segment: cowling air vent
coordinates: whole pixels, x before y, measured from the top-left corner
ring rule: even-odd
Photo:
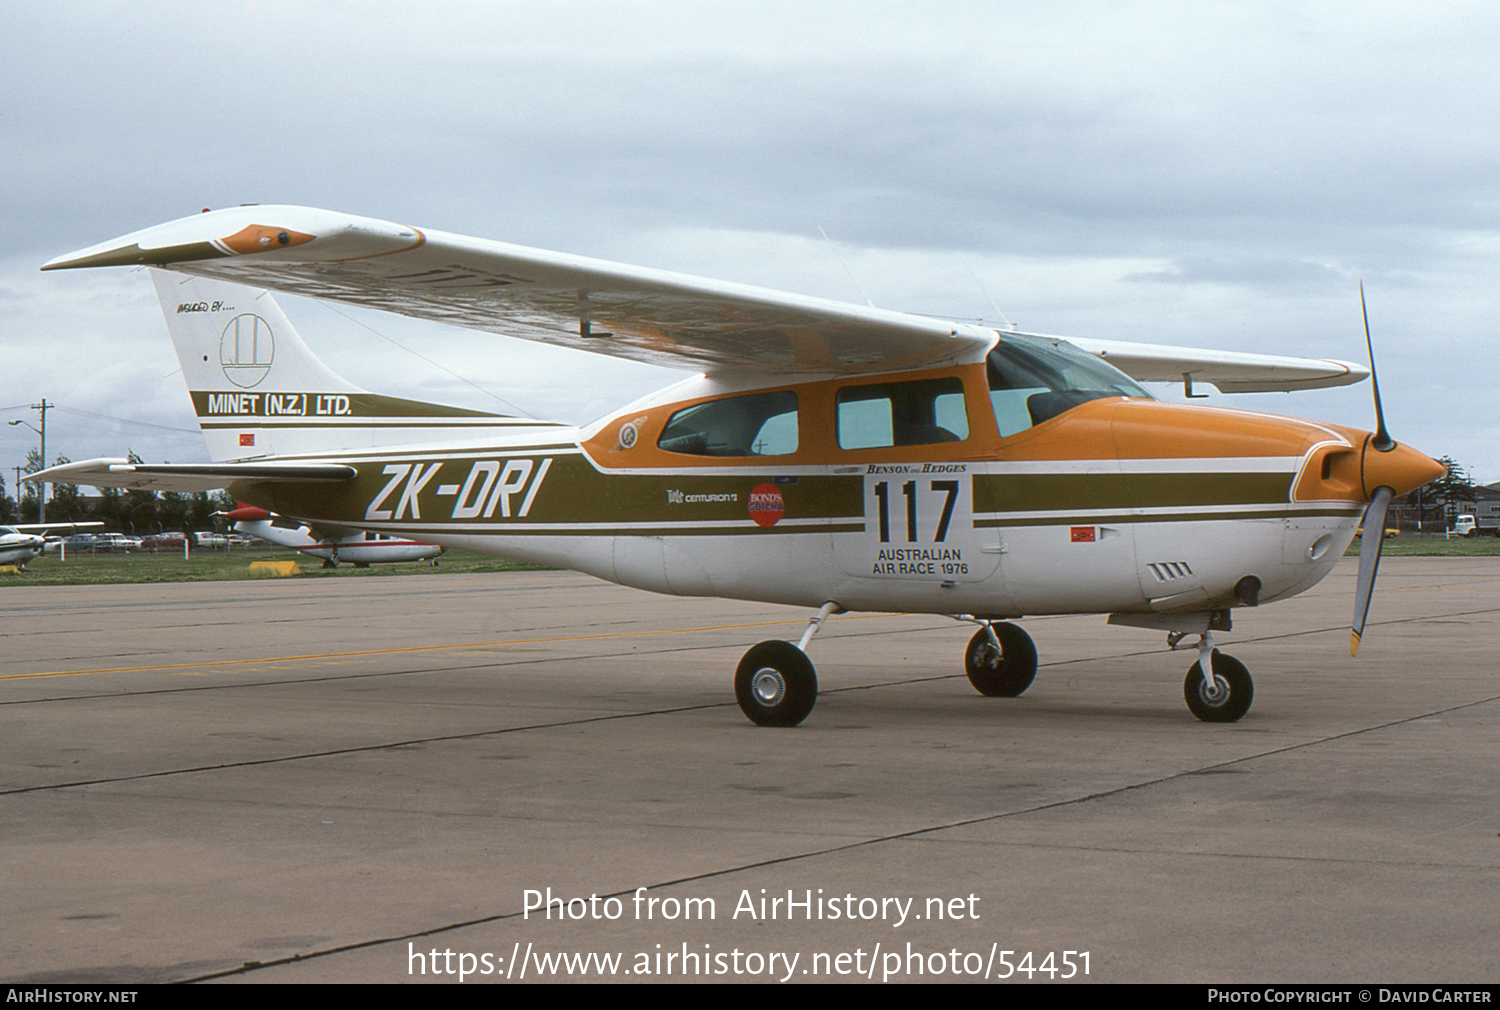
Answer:
[[[1167,582],[1192,576],[1192,572],[1187,562],[1160,562],[1147,564],[1149,569],[1158,582]]]

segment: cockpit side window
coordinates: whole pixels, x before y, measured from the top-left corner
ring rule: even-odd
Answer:
[[[798,396],[790,390],[737,396],[706,402],[676,412],[669,418],[657,443],[662,450],[689,455],[722,457],[771,456],[795,453],[798,447]]]
[[[1123,372],[1061,340],[1052,340],[1007,333],[987,357],[987,371],[990,396],[1000,434],[1005,437],[1039,424],[1090,400],[1115,397],[1152,398],[1148,393]]]
[[[969,431],[961,378],[947,377],[933,379],[851,386],[840,389],[837,396],[838,445],[843,449],[923,445],[962,441],[968,437]]]

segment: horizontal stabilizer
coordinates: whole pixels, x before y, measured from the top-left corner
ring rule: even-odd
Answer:
[[[198,464],[136,464],[122,458],[99,458],[50,468],[25,477],[29,481],[85,485],[89,486],[191,493],[228,487],[232,482],[250,480],[276,482],[340,482],[354,479],[356,470],[342,464],[273,462]]]

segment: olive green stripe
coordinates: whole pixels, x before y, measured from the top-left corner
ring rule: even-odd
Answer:
[[[1289,501],[1292,475],[1286,472],[1213,472],[1195,473],[976,474],[974,482],[974,512],[1015,512],[1056,510],[1061,502],[1069,509],[1128,509],[1274,503]]]
[[[1317,509],[1280,509],[1203,513],[1135,513],[1080,515],[1056,515],[1047,517],[1023,518],[975,519],[974,528],[993,528],[1035,526],[1099,525],[1175,522],[1232,521],[1250,519],[1276,519],[1318,517],[1349,517],[1358,515],[1359,510]]]
[[[529,537],[534,536],[614,536],[618,537],[695,536],[724,536],[859,533],[864,531],[863,523],[774,527],[764,528],[752,524],[741,527],[648,529],[584,526],[567,529],[512,529],[499,525],[478,529],[453,529],[443,526],[423,526],[409,535],[417,536],[437,534],[443,535]],[[410,524],[399,524],[395,529],[412,530]],[[384,524],[368,524],[372,529],[379,525],[384,532]]]

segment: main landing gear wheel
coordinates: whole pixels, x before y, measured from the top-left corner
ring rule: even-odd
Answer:
[[[736,697],[743,712],[752,722],[764,726],[789,727],[799,725],[813,709],[817,696],[817,680],[813,665],[801,649],[787,641],[765,641],[751,648],[738,665],[735,680]]]
[[[1254,697],[1253,681],[1246,667],[1234,658],[1214,650],[1212,654],[1213,684],[1208,683],[1201,673],[1201,660],[1190,668],[1184,686],[1184,695],[1188,707],[1199,720],[1207,722],[1228,723],[1238,721],[1249,710]]]
[[[972,637],[965,654],[966,673],[971,684],[980,694],[993,697],[1013,697],[1021,695],[1033,681],[1038,663],[1037,652],[1032,638],[1018,626],[1006,623],[997,623],[990,626],[1001,647],[997,651],[988,630],[982,629]]]

